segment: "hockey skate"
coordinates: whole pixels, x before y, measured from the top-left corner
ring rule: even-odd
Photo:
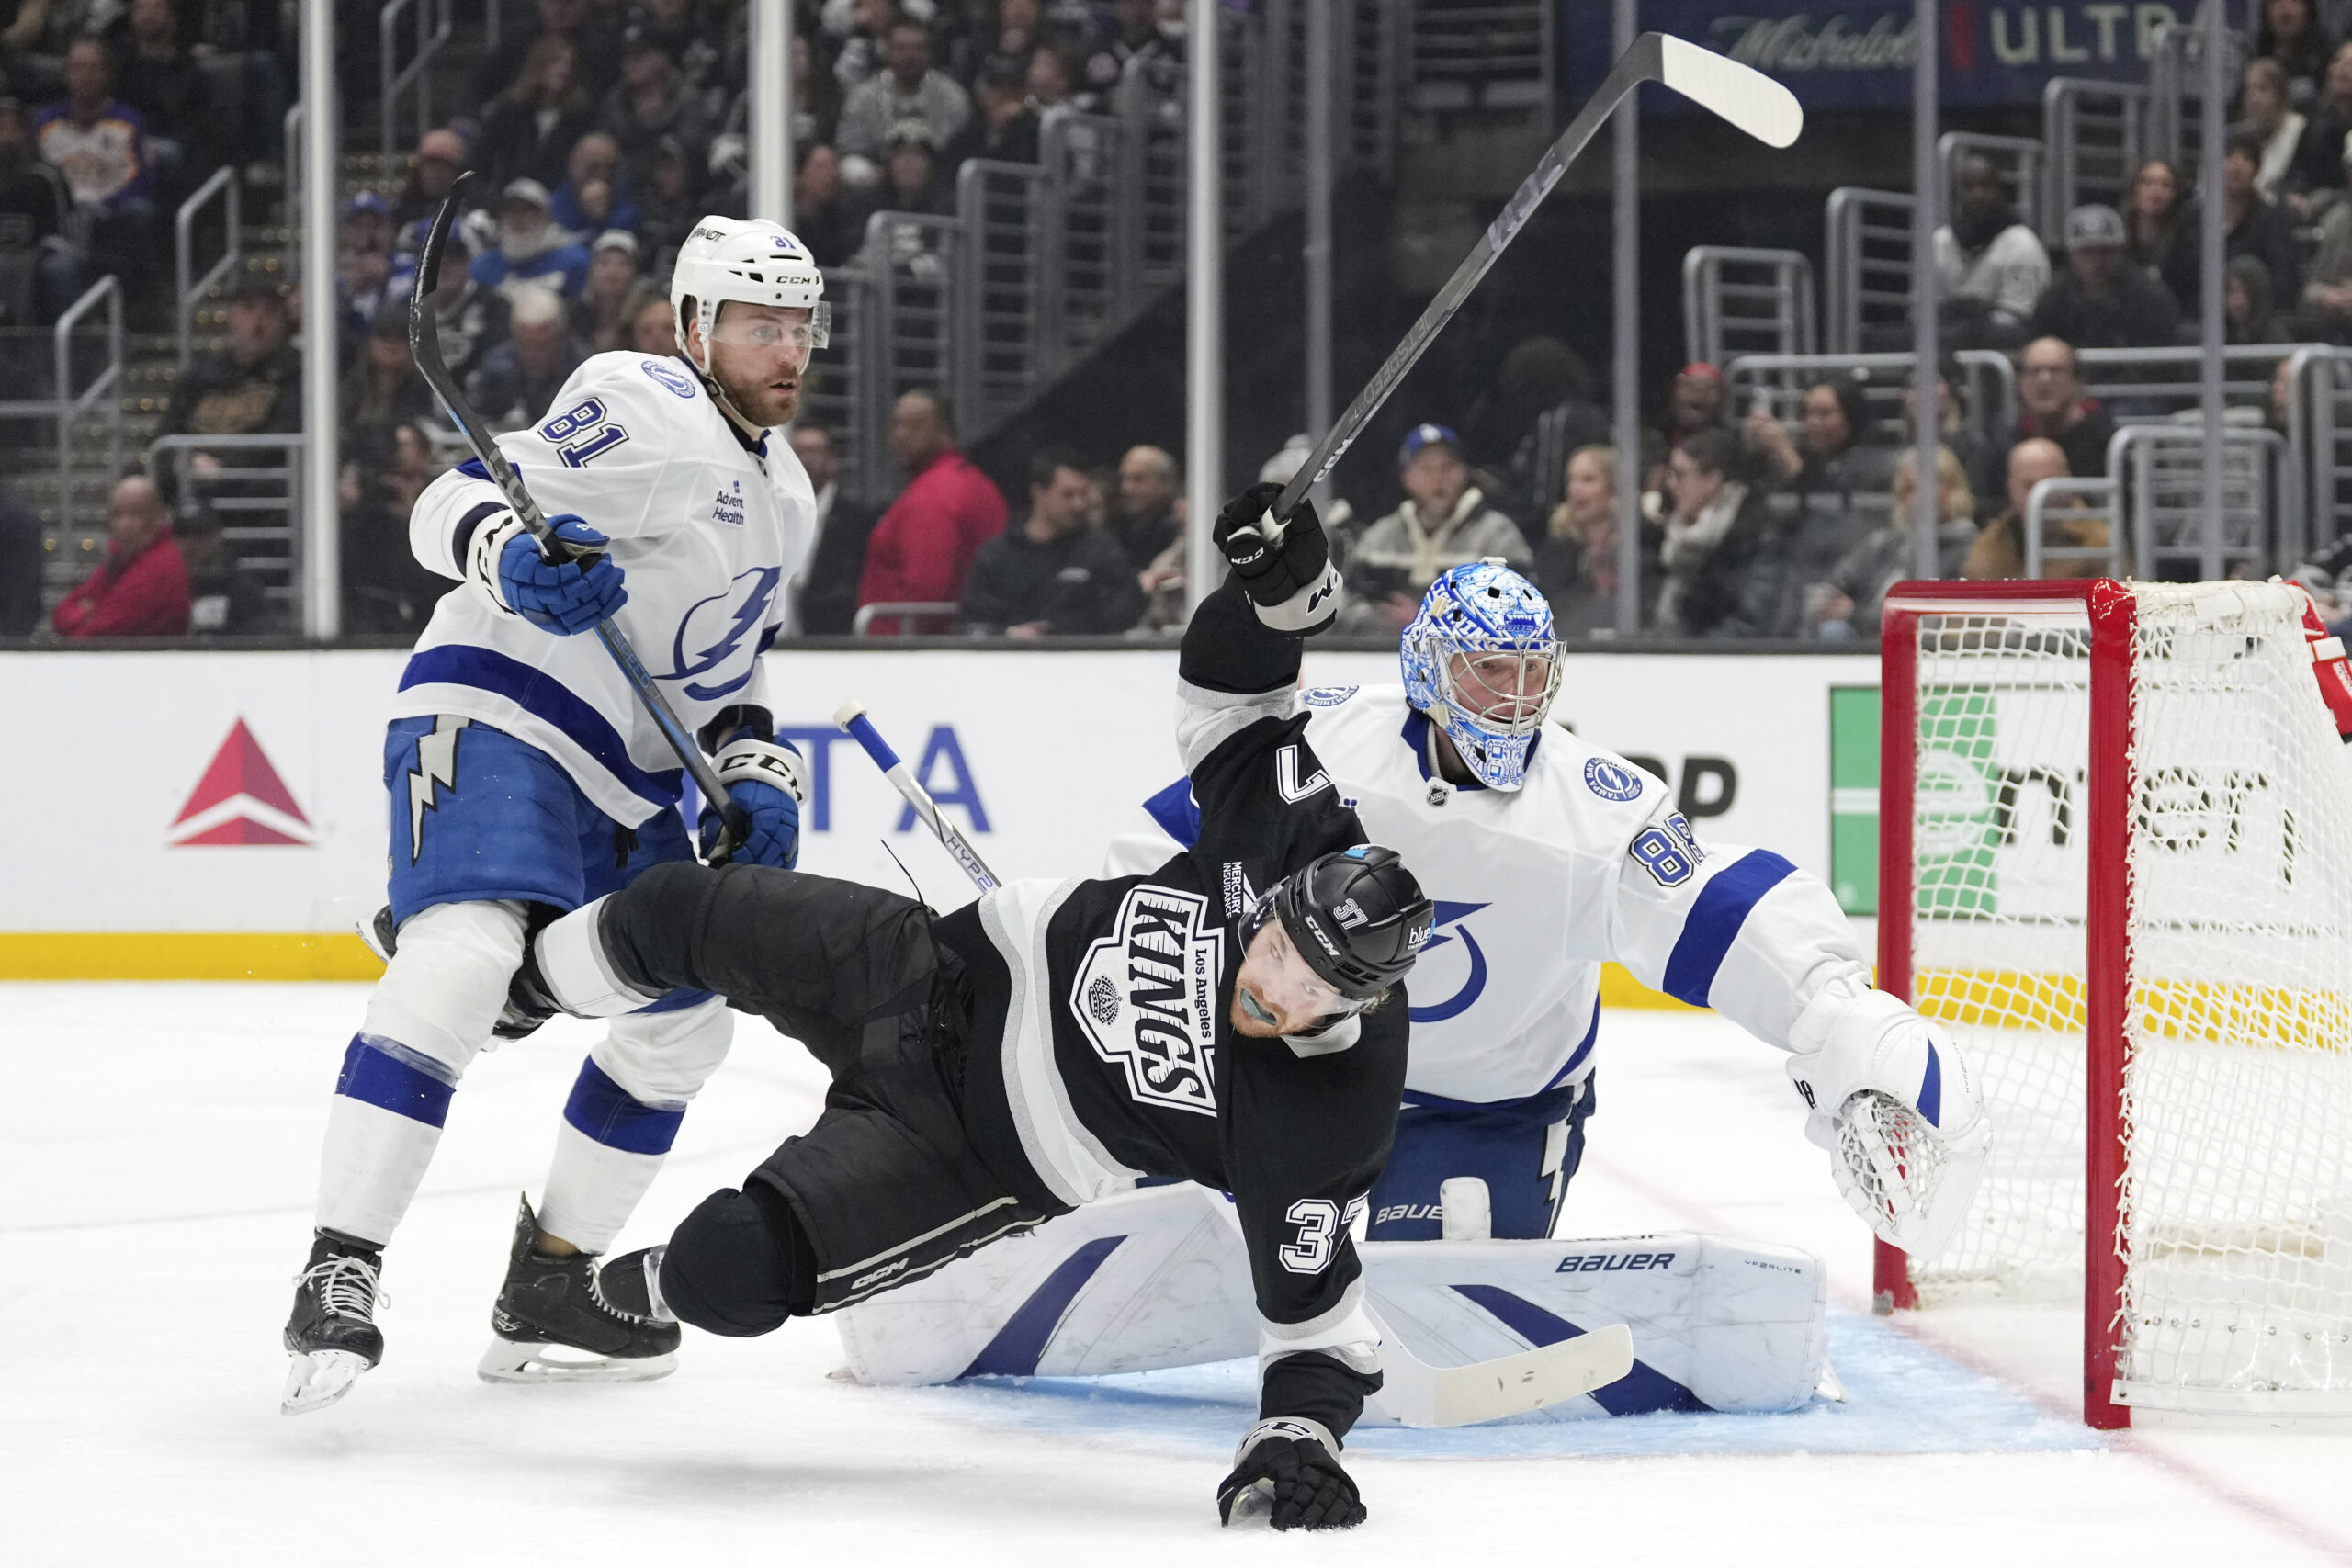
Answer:
[[[477,1366],[479,1376],[492,1382],[606,1382],[650,1381],[674,1371],[681,1332],[674,1321],[663,1321],[652,1314],[641,1267],[636,1269],[636,1289],[617,1288],[618,1301],[606,1294],[595,1258],[583,1253],[552,1258],[537,1250],[541,1235],[526,1197],[521,1201],[506,1279],[492,1315],[494,1339]]]
[[[560,1010],[548,996],[529,942],[544,920],[539,916],[544,907],[534,906],[534,918],[528,922],[523,962],[510,984],[508,998],[492,1027],[493,1042],[526,1038]],[[362,941],[380,961],[389,966],[397,949],[397,931],[390,905],[379,907],[371,919],[356,927]]]
[[[331,1231],[320,1230],[304,1270],[297,1278],[294,1307],[282,1337],[293,1359],[281,1401],[282,1414],[300,1414],[322,1408],[341,1399],[359,1375],[380,1362],[383,1337],[372,1319],[379,1293],[380,1248]]]

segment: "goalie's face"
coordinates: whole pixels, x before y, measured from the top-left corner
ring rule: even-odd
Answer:
[[[1532,733],[1543,722],[1556,689],[1557,670],[1555,659],[1544,650],[1453,651],[1447,663],[1448,695],[1453,706],[1480,728],[1507,736]]]
[[[806,369],[816,341],[811,310],[729,300],[720,304],[707,352],[708,374],[744,418],[760,426],[772,427],[790,423],[797,414]],[[689,348],[699,350],[700,321],[689,321]]]
[[[1279,918],[1264,919],[1250,939],[1235,985],[1230,1021],[1237,1032],[1258,1039],[1310,1032],[1330,1017],[1361,1010],[1363,1004],[1340,993],[1317,976],[1297,951]]]

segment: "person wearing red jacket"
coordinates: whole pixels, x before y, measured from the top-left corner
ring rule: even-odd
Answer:
[[[153,479],[135,474],[117,483],[109,499],[109,544],[102,565],[56,605],[51,623],[60,638],[185,635],[190,626],[191,603],[188,570],[180,549],[170,531],[170,515]]]
[[[905,489],[879,520],[867,544],[858,604],[959,602],[973,558],[981,544],[1003,531],[1008,514],[1006,501],[992,482],[957,451],[952,413],[943,396],[926,388],[902,393],[893,407],[890,439],[893,455],[910,477]],[[945,631],[946,616],[876,618],[873,630],[886,633]]]

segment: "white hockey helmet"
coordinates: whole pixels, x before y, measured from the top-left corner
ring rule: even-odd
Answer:
[[[687,339],[687,300],[692,299],[706,346],[709,343],[720,304],[729,300],[810,310],[811,347],[824,347],[829,340],[830,308],[823,300],[823,276],[806,246],[793,233],[769,220],[742,220],[710,215],[696,224],[682,247],[673,273],[670,296],[675,316],[676,342],[680,354],[693,363]],[[695,367],[708,375],[707,361]]]

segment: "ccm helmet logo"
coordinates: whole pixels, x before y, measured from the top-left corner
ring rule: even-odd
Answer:
[[[1340,950],[1323,930],[1321,923],[1310,914],[1304,919],[1304,923],[1321,947],[1335,960],[1340,956]]]

